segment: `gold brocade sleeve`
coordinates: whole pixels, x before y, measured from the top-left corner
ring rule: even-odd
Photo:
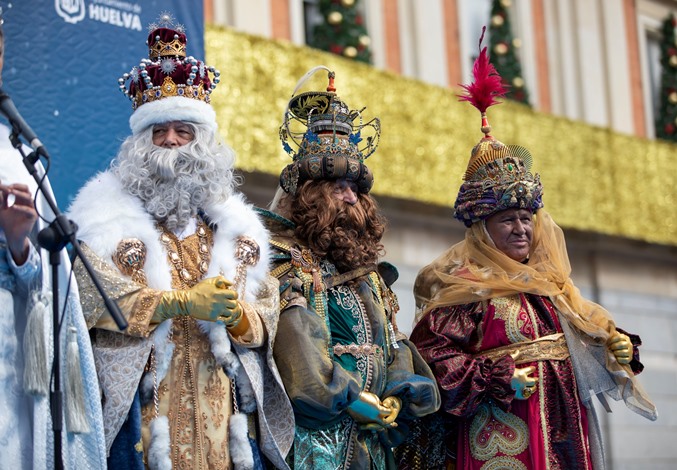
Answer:
[[[280,309],[279,285],[278,281],[275,277],[268,275],[266,279],[260,284],[255,301],[250,302],[256,311],[258,317],[262,324],[263,339],[267,342],[271,352],[277,331]]]
[[[81,243],[82,251],[92,265],[95,274],[99,280],[108,296],[117,303],[123,316],[128,321],[128,327],[123,333],[133,336],[147,337],[152,331],[156,325],[151,323],[153,313],[160,300],[162,292],[142,286],[121,275],[117,269],[111,266],[98,256],[85,244]],[[114,331],[120,331],[107,309],[99,293],[79,258],[74,264],[74,271],[78,284],[83,311],[88,328],[94,327]]]

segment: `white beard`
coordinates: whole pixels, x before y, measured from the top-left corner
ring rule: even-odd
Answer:
[[[212,159],[193,155],[190,145],[169,149],[153,146],[142,159],[120,155],[118,159],[120,164],[117,171],[123,185],[132,195],[138,197],[147,211],[157,220],[171,230],[180,230],[186,227],[192,217],[196,215],[199,209],[214,201],[225,200],[223,188],[229,186],[230,172],[227,167],[221,167]],[[126,162],[132,163],[132,158],[137,164],[132,172]],[[218,190],[214,191],[215,186]]]

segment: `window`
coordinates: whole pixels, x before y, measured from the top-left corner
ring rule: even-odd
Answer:
[[[655,126],[656,119],[660,107],[659,98],[661,83],[661,73],[662,71],[660,62],[661,54],[661,49],[660,45],[662,40],[661,27],[661,20],[655,17],[641,14],[638,19],[639,40],[640,52],[640,61],[642,70],[643,94],[645,121],[645,126],[647,130],[647,137],[652,138],[656,137]]]
[[[648,81],[647,86],[650,96],[649,100],[651,121],[655,123],[655,119],[659,112],[660,105],[659,98],[661,83],[661,49],[660,45],[661,41],[660,33],[656,31],[646,30],[646,48]]]
[[[320,12],[319,5],[319,0],[304,0],[303,3],[304,27],[304,34],[305,44],[310,45],[314,44],[313,37],[313,33],[316,25],[320,24],[324,21]]]
[[[483,26],[486,26],[488,31],[491,18],[491,0],[462,0],[458,3],[459,15],[459,19],[461,31],[460,37],[463,71],[462,69],[463,83],[469,83],[472,79],[472,70],[474,61],[479,52],[478,47],[478,43]],[[485,36],[483,44],[488,46],[489,42],[488,32]]]

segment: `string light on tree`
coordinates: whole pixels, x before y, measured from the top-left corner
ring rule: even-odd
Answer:
[[[491,22],[493,26],[502,26],[504,23],[504,18],[500,15],[495,15],[491,18]]]
[[[356,57],[358,53],[357,49],[356,48],[352,46],[349,46],[344,49],[343,53],[346,57],[351,58],[351,59]]]
[[[334,25],[340,25],[343,20],[343,16],[340,12],[336,11],[333,11],[327,16],[327,20],[329,24]]]
[[[504,43],[498,43],[494,48],[494,52],[499,55],[505,55],[508,51],[509,50],[508,46]]]
[[[361,0],[315,0],[322,18],[322,22],[314,27],[309,39],[309,45],[324,50],[352,59],[368,63],[371,63],[371,42],[362,13]]]

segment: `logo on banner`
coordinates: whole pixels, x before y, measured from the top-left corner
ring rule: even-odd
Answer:
[[[58,15],[62,17],[66,22],[74,24],[82,20],[85,15],[85,5],[84,0],[55,0],[55,9]]]
[[[128,29],[142,31],[141,21],[139,15],[141,11],[140,5],[120,0],[92,0],[87,8],[85,4],[85,0],[55,0],[55,9],[58,15],[62,17],[68,23],[75,24],[83,20],[88,11],[88,19]]]

